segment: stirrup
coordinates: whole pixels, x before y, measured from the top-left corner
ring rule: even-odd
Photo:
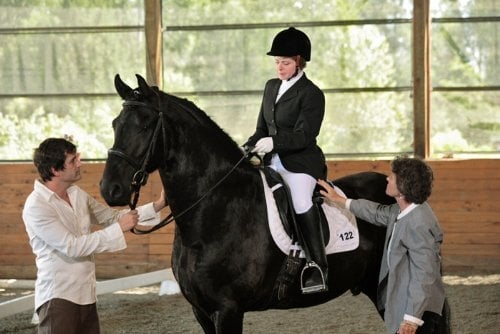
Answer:
[[[300,281],[301,283],[301,290],[303,294],[309,294],[319,292],[324,292],[328,291],[328,286],[326,285],[325,278],[324,274],[319,265],[313,261],[308,261],[302,269]],[[304,272],[309,269],[314,270],[318,270],[321,276],[321,280],[322,282],[323,283],[308,287],[304,287],[303,277],[304,273]]]

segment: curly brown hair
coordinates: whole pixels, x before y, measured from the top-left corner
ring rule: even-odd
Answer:
[[[432,169],[422,160],[415,158],[411,158],[404,156],[397,156],[391,163],[392,172],[396,175],[396,184],[398,189],[404,196],[407,201],[418,204],[425,202],[429,197],[431,195],[433,182],[434,178]]]
[[[57,171],[65,169],[64,168],[65,161],[67,153],[72,154],[76,153],[76,146],[68,140],[61,138],[48,138],[41,143],[38,148],[34,149],[33,162],[37,169],[39,174],[43,181],[50,181],[54,175],[52,171],[52,168]]]

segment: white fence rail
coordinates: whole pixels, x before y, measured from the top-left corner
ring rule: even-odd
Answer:
[[[162,286],[160,289],[160,295],[167,293],[171,294],[180,292],[171,269],[163,270],[120,278],[97,282],[96,291],[98,295],[124,290],[132,288],[154,284],[162,282]],[[34,309],[34,294],[6,301],[0,304],[0,319],[12,315],[22,312]],[[1,280],[0,287],[7,288],[34,288],[34,281]],[[169,291],[164,291],[166,289]]]

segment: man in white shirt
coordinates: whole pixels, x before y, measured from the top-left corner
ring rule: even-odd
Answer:
[[[159,211],[166,206],[163,192],[158,200],[140,207],[136,210],[117,211],[99,202],[73,183],[81,179],[80,168],[82,164],[75,145],[65,139],[49,138],[42,142],[34,153],[34,163],[41,179],[35,180],[33,192],[28,196],[23,211],[23,218],[33,251],[36,256],[37,274],[35,289],[35,308],[39,317],[38,333],[100,333],[99,321],[96,306],[96,286],[94,253],[119,251],[127,247],[124,233],[133,228],[139,221],[151,223],[160,219]],[[93,224],[100,224],[104,228],[94,231],[90,230]]]

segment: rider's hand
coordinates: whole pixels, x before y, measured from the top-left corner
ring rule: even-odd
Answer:
[[[254,150],[253,148],[252,152],[261,153],[268,153],[272,151],[274,144],[273,146],[273,141],[272,137],[264,137],[260,139],[259,139],[256,144]]]
[[[125,232],[130,230],[135,227],[138,222],[139,218],[139,216],[137,210],[132,210],[123,215],[119,220],[119,224],[121,228],[122,231]]]

